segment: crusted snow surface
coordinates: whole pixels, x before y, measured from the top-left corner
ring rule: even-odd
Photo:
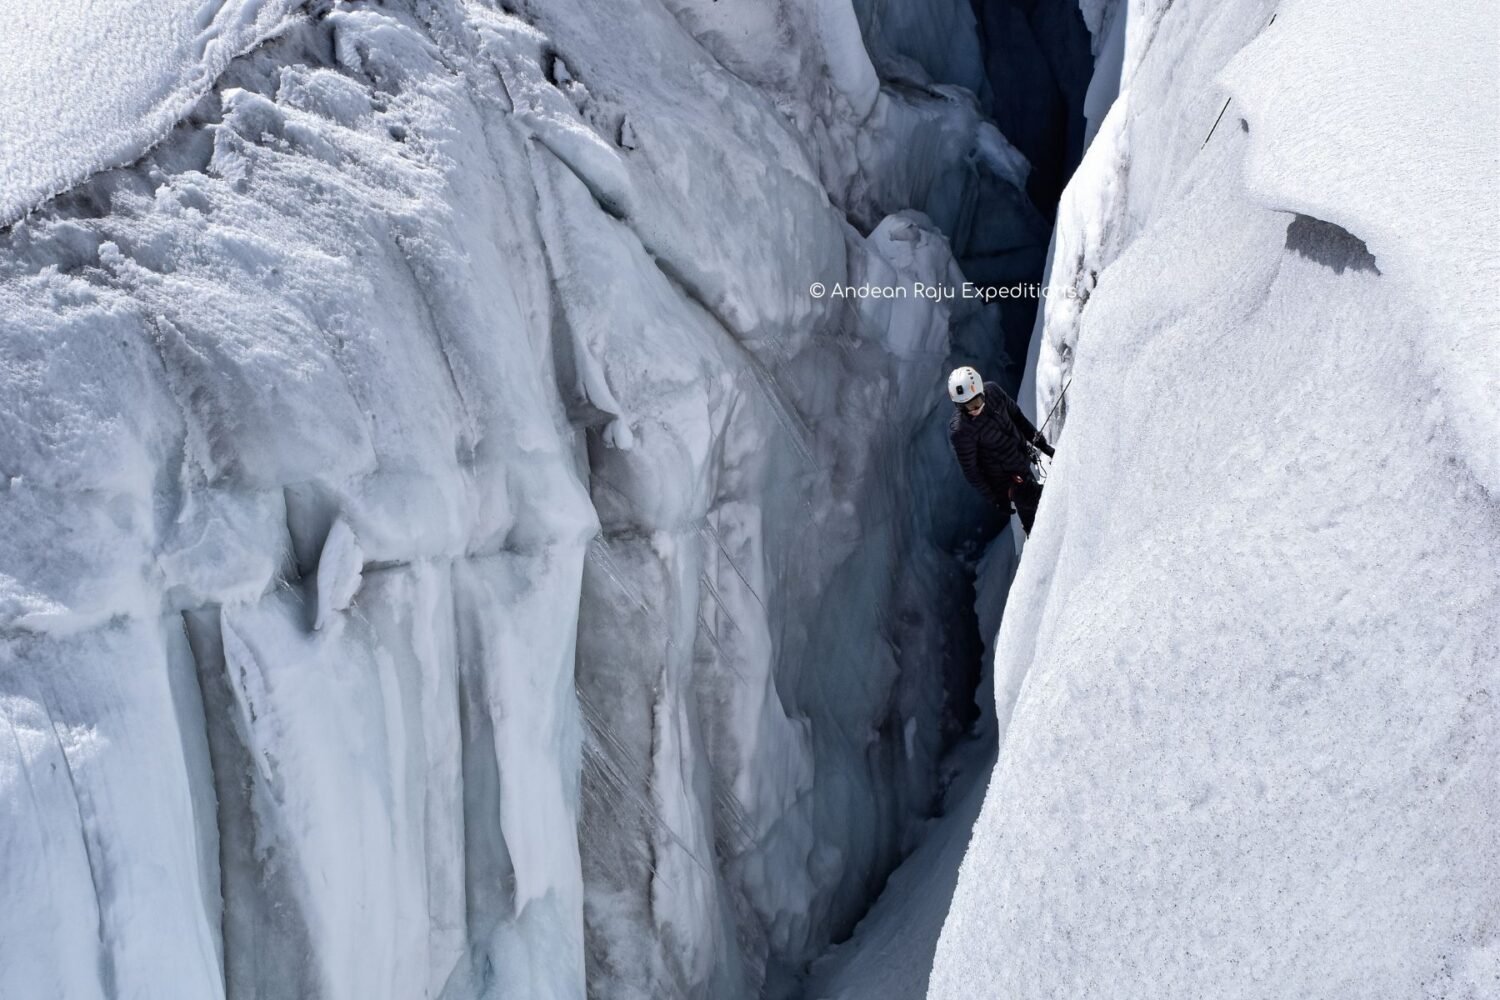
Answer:
[[[1490,385],[1497,357],[1492,301],[1496,132],[1462,97],[1494,81],[1494,8],[1452,6],[1418,15],[1398,6],[1294,2],[1131,6],[1121,90],[1062,203],[1051,264],[1053,280],[1079,289],[1079,302],[1048,310],[1037,344],[1037,409],[1046,411],[1071,376],[1055,467],[1000,630],[996,689],[1019,692],[938,949],[929,997],[1491,997],[1500,993],[1500,616],[1500,510],[1492,474],[1500,442]]]
[[[101,169],[129,162],[163,137],[209,89],[230,61],[281,27],[301,0],[128,0],[103,4],[82,0],[23,1],[6,5],[0,37],[0,224],[7,224],[42,201]]]
[[[984,125],[974,95],[951,85],[882,87],[872,96],[853,16],[824,19],[786,72],[731,72],[781,54],[693,36],[691,19],[652,0],[621,8],[580,1],[530,5],[406,2],[323,4],[214,72],[194,54],[141,65],[217,78],[185,118],[128,166],[102,172],[0,231],[0,899],[0,996],[35,997],[619,998],[777,996],[857,915],[920,831],[938,791],[948,607],[968,590],[963,565],[938,544],[973,518],[939,429],[949,337],[995,342],[998,308],[963,302],[813,299],[810,284],[957,282],[965,251],[1031,239],[1017,160]],[[93,51],[102,71],[137,72],[137,49]],[[176,39],[172,9],[138,17]],[[30,147],[4,147],[6,167],[31,157]]]
[[[1500,296],[1500,201],[1494,184],[1500,173],[1500,122],[1493,113],[1474,114],[1474,88],[1500,76],[1500,16],[1493,5],[1474,0],[1451,4],[1440,18],[1415,18],[1404,4],[1381,0],[1351,21],[1335,7],[1300,2],[1280,9],[1276,25],[1238,55],[1224,76],[1254,137],[1247,160],[1248,186],[1259,203],[1339,226],[1362,241],[1384,275],[1406,285],[1412,295],[1425,301],[1432,317],[1422,350],[1446,424],[1459,436],[1466,463],[1491,493],[1500,493]],[[1367,86],[1356,67],[1400,85]],[[1450,44],[1460,25],[1470,41]],[[1338,57],[1317,59],[1314,53],[1331,50]],[[1306,66],[1294,85],[1292,72]]]

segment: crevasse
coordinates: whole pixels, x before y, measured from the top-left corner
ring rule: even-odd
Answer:
[[[1031,315],[1015,305],[815,298],[812,283],[955,284],[1035,276],[1047,226],[1024,192],[1024,159],[980,111],[986,73],[967,4],[932,4],[922,32],[898,4],[772,3],[737,12],[711,4],[307,3],[264,25],[265,5],[238,6],[250,51],[188,45],[158,81],[212,79],[185,117],[143,118],[129,149],[79,149],[22,209],[0,241],[0,894],[0,995],[82,998],[736,997],[791,992],[804,965],[847,931],[919,832],[939,790],[938,757],[970,710],[974,642],[949,627],[974,598],[963,547],[982,515],[943,453],[939,383],[951,353],[1003,367],[1020,359]],[[130,58],[99,59],[125,89],[147,78]],[[87,35],[47,40],[75,61]]]

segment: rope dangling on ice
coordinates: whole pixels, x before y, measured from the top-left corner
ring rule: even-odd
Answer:
[[[1056,412],[1073,380],[1070,375],[1042,424],[1037,428],[1037,436],[1042,437],[1047,426]],[[1039,482],[1045,483],[1047,476],[1046,470],[1042,469],[1038,460],[1032,463],[1037,466],[1037,470],[1040,474]],[[1033,454],[1039,458],[1039,454],[1034,451]]]
[[[1054,403],[1042,425],[1038,429],[1038,435],[1041,435],[1057,410],[1071,384],[1072,379],[1071,374]]]

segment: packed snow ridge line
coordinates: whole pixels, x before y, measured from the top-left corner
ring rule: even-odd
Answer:
[[[35,207],[99,171],[133,161],[162,139],[211,88],[230,61],[276,34],[305,0],[178,0],[151,4],[149,12],[133,12],[79,0],[60,0],[51,4],[13,4],[6,12],[6,31],[0,35],[0,226],[9,225]]]

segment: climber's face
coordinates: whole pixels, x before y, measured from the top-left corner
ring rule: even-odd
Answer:
[[[984,399],[983,395],[978,395],[961,404],[964,410],[970,416],[976,416],[984,409]]]

